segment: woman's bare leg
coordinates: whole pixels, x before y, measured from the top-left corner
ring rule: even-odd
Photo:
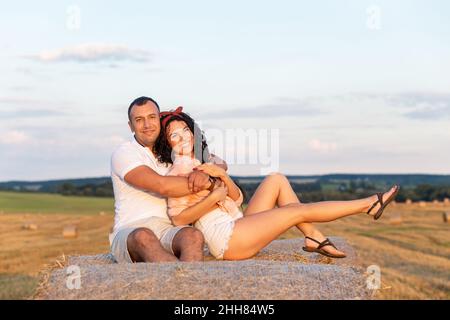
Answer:
[[[228,249],[224,255],[224,259],[231,260],[245,259],[254,255],[264,247],[288,229],[301,223],[310,222],[329,222],[347,216],[359,214],[367,211],[377,199],[376,195],[374,196],[358,200],[344,201],[326,201],[314,203],[302,204],[294,203],[282,207],[264,211],[260,213],[246,216],[235,221],[234,231],[228,244]],[[392,193],[395,192],[395,186],[387,192],[383,194],[383,200],[387,200]],[[374,208],[374,212],[378,211],[379,204]]]
[[[245,216],[248,216],[272,209],[276,206],[280,207],[294,203],[301,203],[287,178],[287,177],[280,173],[274,173],[267,176],[258,187],[251,199],[244,213]],[[324,241],[326,238],[312,223],[301,223],[295,226],[306,236],[313,238],[320,242]],[[328,252],[335,255],[340,255],[344,253],[331,246],[325,246],[323,249]],[[311,240],[305,238],[305,246],[316,247],[319,245]]]

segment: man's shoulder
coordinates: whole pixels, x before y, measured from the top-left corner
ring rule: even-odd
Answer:
[[[116,154],[117,155],[124,153],[134,152],[138,152],[138,150],[131,141],[125,141],[123,142],[115,148],[112,154],[113,158]]]
[[[145,161],[140,152],[138,148],[134,145],[132,141],[125,141],[116,147],[111,156],[110,164],[111,168],[111,174],[112,176],[116,175],[123,180],[126,173],[130,170],[140,165],[144,165]]]
[[[117,146],[113,152],[111,156],[111,167],[116,169],[121,168],[125,166],[131,165],[131,163],[142,162],[143,160],[142,156],[138,148],[130,141],[126,141]]]

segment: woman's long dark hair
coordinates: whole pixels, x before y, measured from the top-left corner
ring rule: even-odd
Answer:
[[[167,126],[173,121],[182,121],[186,123],[194,137],[194,155],[202,164],[209,161],[210,155],[206,138],[203,132],[191,117],[187,114],[181,111],[179,114],[173,115],[166,115],[161,117],[161,127],[159,136],[156,141],[153,148],[153,152],[160,163],[173,163],[172,154],[172,148],[167,138]],[[246,202],[246,194],[243,188],[233,179],[234,183],[239,187],[243,195],[244,199],[243,203]],[[170,117],[167,121],[163,121],[166,117]]]
[[[206,139],[203,132],[195,122],[188,114],[182,112],[175,115],[166,115],[161,117],[161,127],[160,134],[153,147],[153,151],[157,158],[159,162],[164,163],[173,163],[172,154],[172,148],[167,138],[167,128],[169,124],[173,121],[182,121],[186,123],[192,133],[194,137],[194,152],[195,156],[202,164],[208,162],[210,155]],[[168,117],[170,117],[165,123],[163,120]]]

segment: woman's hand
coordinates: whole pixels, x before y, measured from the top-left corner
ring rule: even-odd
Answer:
[[[210,163],[204,163],[194,168],[193,170],[196,170],[201,171],[207,174],[212,177],[216,177],[222,179],[226,177],[227,175],[226,171],[222,168],[217,165]]]
[[[224,182],[221,181],[215,189],[211,192],[209,196],[213,198],[217,202],[225,200],[228,194],[228,189]]]

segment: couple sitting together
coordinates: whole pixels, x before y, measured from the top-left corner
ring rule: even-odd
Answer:
[[[370,197],[349,201],[327,201],[305,204],[300,202],[286,177],[279,173],[269,174],[260,184],[244,210],[242,210],[243,196],[242,189],[228,176],[226,163],[218,157],[208,153],[206,140],[193,119],[179,108],[170,112],[161,112],[157,102],[147,97],[140,97],[133,101],[128,109],[129,126],[134,135],[132,139],[120,145],[113,154],[111,160],[111,171],[115,200],[115,215],[113,231],[110,235],[111,251],[117,262],[203,261],[205,242],[215,259],[237,260],[250,258],[291,227],[296,226],[305,236],[304,250],[335,258],[345,258],[345,253],[337,249],[312,223],[319,222],[328,222],[347,216],[366,213],[378,220],[385,208],[397,195],[400,186],[395,185],[385,193],[378,193]]]

